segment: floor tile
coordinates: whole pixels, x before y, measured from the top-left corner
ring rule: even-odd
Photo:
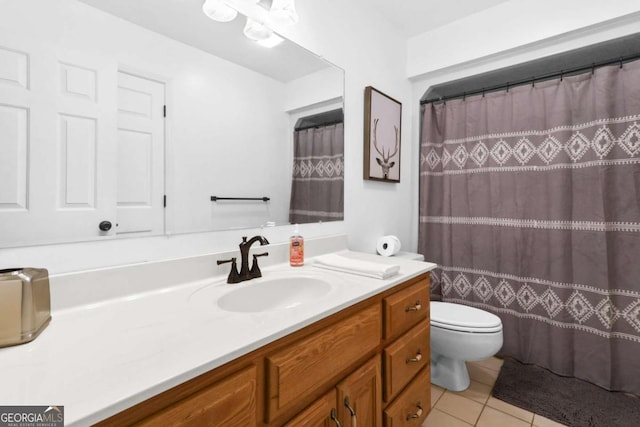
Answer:
[[[422,425],[422,427],[468,427],[472,425],[461,420],[443,412],[437,409],[433,409],[425,421]]]
[[[498,371],[500,370],[504,362],[504,360],[496,357],[492,357],[487,359],[479,361],[472,362],[468,362],[468,363],[472,363],[491,370]]]
[[[510,404],[491,396],[487,402],[487,406],[489,406],[493,408],[513,416],[521,419],[530,423],[532,422],[534,414],[531,412]]]
[[[443,394],[445,390],[440,387],[435,385],[431,385],[431,407],[434,407],[438,400]]]
[[[482,405],[470,399],[458,395],[448,391],[446,391],[436,404],[435,408],[473,425],[477,420],[482,410]]]
[[[449,391],[450,393],[454,393],[461,396],[468,398],[484,405],[490,396],[492,387],[489,385],[478,382],[471,380],[469,388],[461,392],[455,392]]]
[[[531,424],[522,420],[487,406],[485,406],[476,425],[478,427],[529,427]]]
[[[471,363],[467,363],[467,366],[470,378],[475,381],[492,386],[495,384],[497,377],[499,372],[491,369],[488,369],[479,365]]]
[[[534,413],[533,426],[538,427],[566,427],[565,425],[549,419],[540,415]]]

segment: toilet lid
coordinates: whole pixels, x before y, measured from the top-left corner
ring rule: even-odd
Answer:
[[[497,332],[502,330],[502,324],[499,317],[489,312],[465,305],[435,301],[430,301],[431,326],[460,331],[482,333]]]

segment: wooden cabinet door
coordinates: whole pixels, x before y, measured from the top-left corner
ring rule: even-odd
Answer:
[[[336,403],[337,396],[335,388],[318,400],[317,400],[312,404],[287,423],[284,427],[334,427],[337,425],[332,419],[332,412],[335,419],[336,416],[337,418]]]
[[[143,420],[135,425],[152,427],[159,426],[206,426],[229,427],[249,427],[256,426],[257,412],[256,390],[257,386],[256,377],[257,370],[255,366],[251,366],[202,390],[191,396]]]
[[[381,310],[379,304],[374,304],[341,321],[331,325],[267,357],[267,402],[268,414],[267,421],[271,422],[284,413],[297,403],[309,397],[317,389],[334,381],[331,376],[343,372],[355,363],[365,353],[372,351],[379,345],[381,332]]]
[[[338,417],[343,427],[381,427],[381,420],[382,406],[381,395],[381,376],[380,357],[377,355],[371,359],[350,375],[337,386],[338,398]]]

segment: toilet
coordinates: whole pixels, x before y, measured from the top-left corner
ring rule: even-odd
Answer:
[[[503,342],[502,324],[500,318],[489,312],[465,305],[435,301],[431,301],[430,305],[431,323],[430,329],[431,337],[431,383],[453,391],[461,391],[467,389],[470,383],[469,376],[465,362],[481,360],[488,358],[496,354],[502,346]]]

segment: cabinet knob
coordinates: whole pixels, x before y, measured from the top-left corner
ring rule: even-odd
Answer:
[[[106,220],[99,223],[99,229],[102,231],[108,231],[112,228],[112,224],[110,221],[106,221]]]
[[[405,308],[405,312],[417,311],[421,310],[422,307],[420,301],[418,300],[413,307],[408,306]]]
[[[411,358],[407,358],[406,361],[407,365],[409,363],[416,363],[421,361],[422,357],[421,351],[419,350],[418,350],[415,357]]]
[[[412,414],[408,414],[406,418],[408,422],[408,420],[415,419],[419,418],[422,414],[423,413],[423,409],[421,403],[419,402],[416,404],[417,410],[416,412]]]

